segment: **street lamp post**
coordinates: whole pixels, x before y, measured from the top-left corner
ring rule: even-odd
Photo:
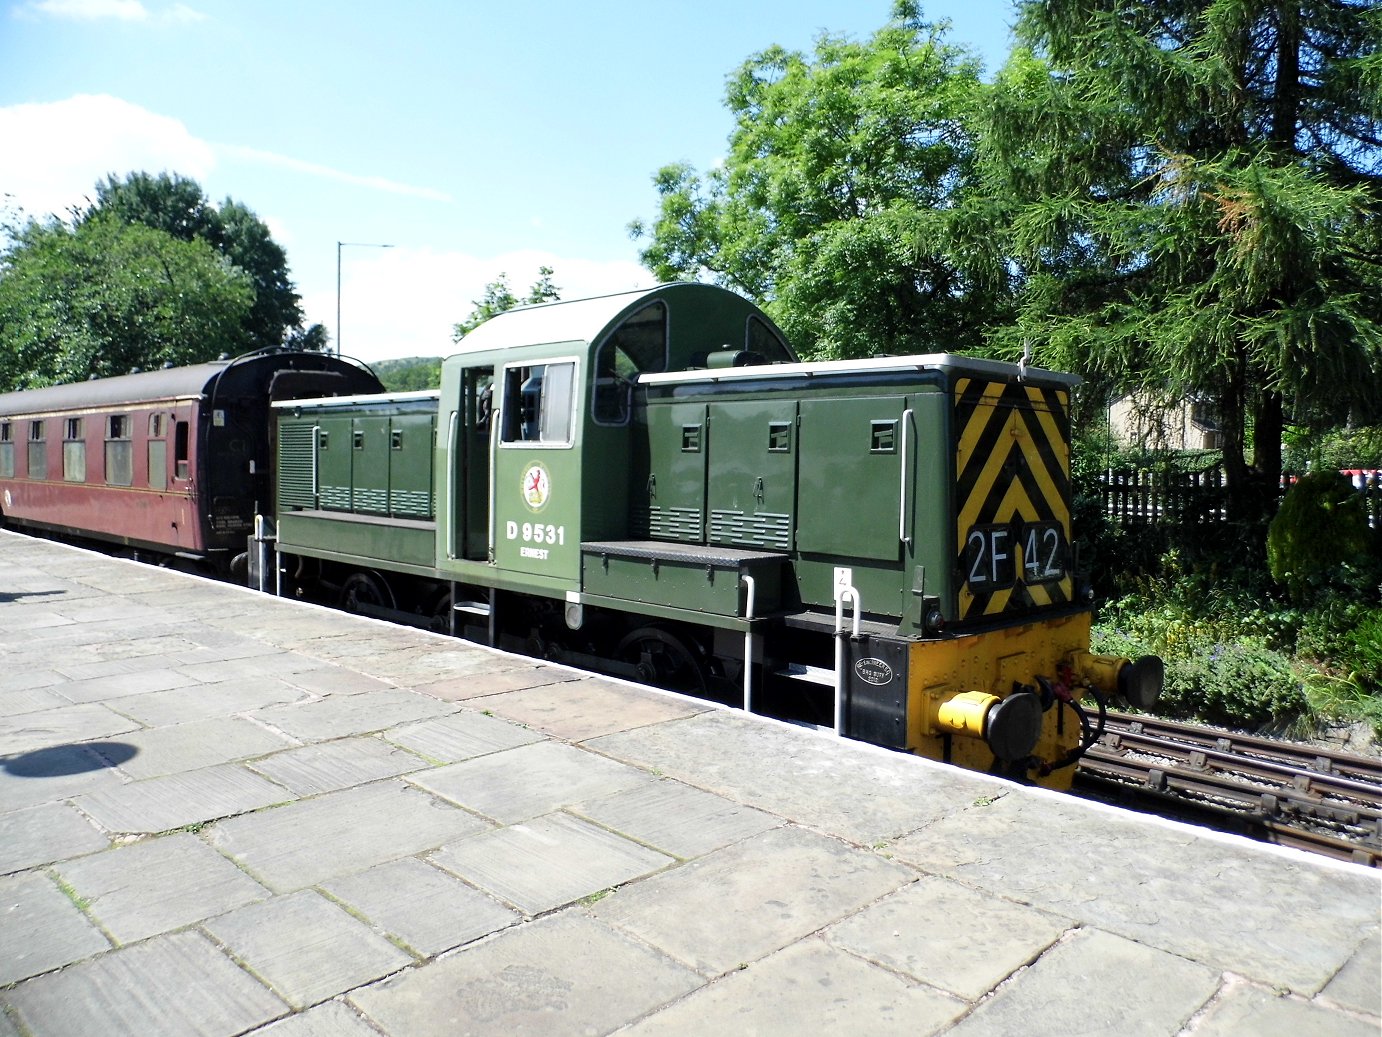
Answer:
[[[341,296],[342,248],[348,247],[393,248],[392,244],[356,242],[345,242],[337,240],[337,274],[336,297],[336,354],[341,356]]]

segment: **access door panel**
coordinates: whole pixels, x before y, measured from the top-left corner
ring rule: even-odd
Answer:
[[[750,400],[709,404],[708,411],[709,452],[707,477],[708,543],[731,546],[759,547],[785,551],[793,549],[797,454],[796,401]]]
[[[904,514],[904,476],[909,508],[916,452],[916,429],[908,414],[904,396],[807,399],[800,403],[801,483],[797,546],[799,551],[894,562],[901,558],[902,538],[910,529],[909,515]]]
[[[648,407],[647,413],[646,444],[640,452],[631,491],[633,504],[632,531],[635,538],[698,543],[705,543],[705,508],[707,448],[706,407],[699,403],[678,403]]]

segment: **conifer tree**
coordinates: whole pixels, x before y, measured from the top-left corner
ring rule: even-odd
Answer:
[[[1247,520],[1261,518],[1280,473],[1283,423],[1292,414],[1338,419],[1361,407],[1376,407],[1382,371],[1382,6],[1362,0],[1043,0],[1020,4],[1017,31],[1021,44],[995,83],[982,153],[990,195],[1001,201],[1007,246],[1022,287],[1019,320],[1009,331],[1010,345],[1036,344],[1040,361],[1103,375],[1127,388],[1152,386],[1217,402],[1235,512]]]

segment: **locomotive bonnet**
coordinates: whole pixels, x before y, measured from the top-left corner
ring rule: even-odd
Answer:
[[[1070,522],[1070,398],[1075,376],[950,354],[802,363],[765,312],[733,293],[705,284],[672,284],[638,292],[510,310],[476,328],[444,363],[440,392],[276,403],[277,489],[273,514],[281,589],[334,589],[351,608],[413,616],[456,634],[701,695],[897,749],[1057,786],[1068,785],[1074,761],[1095,738],[1106,699],[1116,695],[1145,709],[1161,691],[1161,662],[1090,654],[1090,602],[1075,571]]]

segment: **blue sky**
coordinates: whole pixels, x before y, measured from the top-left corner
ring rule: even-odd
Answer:
[[[864,39],[889,18],[891,0],[660,0],[593,0],[573,4],[325,0],[0,0],[0,196],[32,216],[66,209],[109,173],[173,171],[198,180],[214,202],[231,196],[261,215],[285,249],[309,318],[336,332],[337,241],[392,245],[388,250],[354,245],[341,249],[341,342],[346,352],[367,359],[447,353],[451,324],[467,315],[486,283],[502,272],[521,290],[546,263],[565,299],[652,284],[625,229],[630,220],[656,212],[651,176],[664,163],[685,160],[704,170],[721,159],[732,124],[722,100],[726,76],[750,55],[774,44],[808,51],[821,30]],[[950,41],[973,47],[991,72],[1008,52],[1012,5],[1002,0],[934,0],[923,7],[930,20],[950,19]]]

